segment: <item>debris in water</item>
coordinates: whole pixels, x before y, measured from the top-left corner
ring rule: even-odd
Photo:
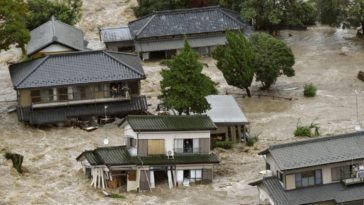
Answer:
[[[358,76],[357,76],[359,80],[364,81],[364,72],[363,71],[359,71],[358,74]]]
[[[8,160],[12,160],[13,166],[18,172],[19,173],[21,174],[22,172],[22,168],[23,158],[25,158],[21,155],[16,153],[6,152],[8,153],[5,153],[4,157]]]

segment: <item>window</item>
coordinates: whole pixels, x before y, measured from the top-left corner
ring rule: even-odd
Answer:
[[[153,140],[148,140],[148,155],[161,155],[165,154],[164,144],[164,140],[162,139],[157,139]]]
[[[270,170],[271,167],[269,163],[266,162],[266,170]]]
[[[41,102],[41,95],[40,90],[31,90],[31,99],[32,103],[37,103]]]
[[[60,87],[62,88],[57,88],[57,91],[58,101],[67,101],[68,99],[68,91],[67,87]]]
[[[341,180],[351,178],[351,176],[352,170],[350,165],[345,166],[335,167],[331,168],[331,174],[333,183],[334,182],[341,181]]]
[[[312,171],[309,171],[295,174],[295,183],[297,188],[302,187],[312,186],[320,184],[322,184],[322,174],[321,170],[316,170]]]
[[[192,182],[201,181],[202,179],[202,170],[190,170],[190,181]]]
[[[40,93],[41,98],[41,102],[49,102],[53,101],[53,89],[43,89],[45,90],[41,90]]]

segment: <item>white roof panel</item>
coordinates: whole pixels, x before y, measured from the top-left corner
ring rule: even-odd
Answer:
[[[235,100],[233,96],[229,95],[210,95],[206,97],[206,98],[211,107],[211,109],[205,113],[212,119],[214,123],[238,124],[244,124],[248,123],[248,120],[244,114]]]

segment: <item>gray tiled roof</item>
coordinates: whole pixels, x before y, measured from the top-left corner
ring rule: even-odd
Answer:
[[[263,179],[261,183],[265,187],[269,194],[276,204],[283,205],[299,205],[330,201],[334,201],[337,203],[341,203],[358,200],[364,200],[364,185],[346,187],[341,183],[336,183],[317,186],[287,191],[284,191],[280,182],[276,177],[268,177]]]
[[[128,115],[124,121],[128,122],[132,129],[138,131],[172,131],[207,130],[213,130],[217,128],[215,124],[211,120],[208,116],[204,115],[191,115],[187,116],[171,115],[163,115],[159,116],[153,115],[143,115],[145,116],[137,115]]]
[[[100,31],[101,41],[106,42],[104,43],[111,42],[126,41],[133,40],[133,38],[130,33],[129,27],[127,26],[121,26],[123,27],[111,28],[104,28],[100,29]]]
[[[180,35],[201,33],[222,32],[229,30],[240,30],[247,34],[252,30],[248,25],[241,20],[239,14],[233,11],[221,8],[216,6],[214,7],[210,7],[187,9],[163,11],[159,11],[147,16],[129,23],[130,32],[136,40],[137,39],[152,37],[176,35]]]
[[[83,33],[81,30],[57,20],[53,16],[51,20],[43,24],[31,31],[31,38],[27,46],[27,55],[31,55],[53,43],[58,43],[60,44],[78,51],[85,50],[85,42],[83,37]]]
[[[302,141],[271,146],[266,150],[259,154],[265,154],[270,153],[280,169],[283,170],[287,170],[308,167],[326,164],[348,161],[359,159],[364,159],[364,132],[353,133],[340,135],[329,137],[325,137],[309,140]]]
[[[79,161],[83,159],[83,157],[92,165],[105,165],[109,166],[124,165],[161,165],[184,164],[213,164],[220,163],[216,155],[212,153],[210,154],[204,154],[182,155],[176,155],[173,159],[169,158],[165,155],[161,155],[141,157],[130,156],[126,146],[117,146],[113,147],[103,147],[92,150],[84,151],[75,159]]]
[[[206,97],[207,100],[210,105],[211,109],[206,112],[207,115],[211,118],[214,123],[227,124],[244,124],[248,123],[248,121],[246,117],[235,100],[233,96],[229,95],[210,95]]]
[[[27,108],[22,108],[18,107],[17,112],[19,120],[28,122],[31,124],[39,125],[43,124],[52,123],[63,122],[70,118],[88,116],[105,116],[105,111],[104,106],[107,105],[107,115],[116,116],[120,115],[124,115],[132,113],[138,113],[147,111],[147,102],[145,96],[139,96],[141,97],[136,97],[129,101],[125,101],[109,103],[91,104],[87,104],[75,106],[60,107],[48,108],[37,109]]]
[[[52,55],[31,61],[12,65],[9,68],[10,73],[14,88],[16,89],[33,88],[58,86],[104,82],[109,82],[127,80],[144,79],[145,75],[139,58],[135,55],[130,54],[116,53],[105,51],[83,51],[64,54]]]

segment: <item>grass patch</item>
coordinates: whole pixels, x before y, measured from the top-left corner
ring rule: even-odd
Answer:
[[[310,84],[306,84],[304,87],[304,96],[307,97],[314,97],[316,94],[317,89],[311,82]]]
[[[231,149],[233,146],[233,142],[231,141],[216,141],[213,146],[215,148],[217,147],[225,149]]]
[[[127,198],[123,195],[118,194],[114,193],[110,193],[109,197],[111,198],[118,199],[125,199]]]

